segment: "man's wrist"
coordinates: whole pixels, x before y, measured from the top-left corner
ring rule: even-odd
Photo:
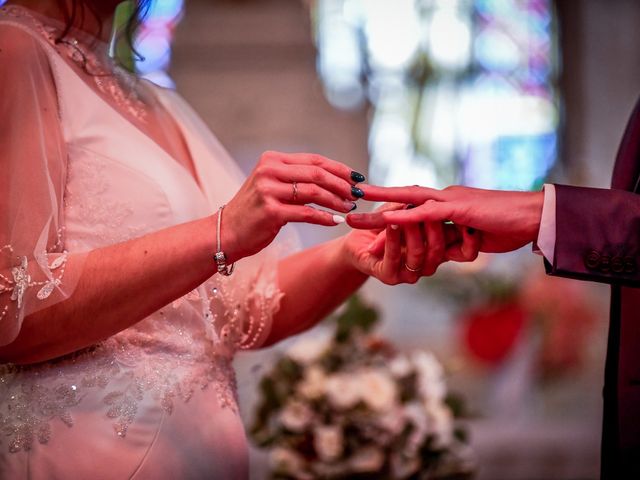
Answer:
[[[527,236],[531,242],[535,242],[537,240],[541,223],[544,200],[544,192],[541,191],[537,192],[528,192],[527,204],[525,208],[527,220]]]

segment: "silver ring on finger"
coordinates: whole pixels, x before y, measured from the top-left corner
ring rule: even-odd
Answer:
[[[405,262],[404,267],[410,272],[415,273],[419,273],[423,270],[420,268],[413,268],[408,265]]]
[[[297,182],[293,182],[292,187],[292,189],[293,201],[296,202],[298,198],[298,186]]]

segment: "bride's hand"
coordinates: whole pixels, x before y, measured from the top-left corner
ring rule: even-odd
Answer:
[[[361,190],[355,187],[356,183],[364,181],[364,177],[343,164],[318,155],[310,154],[289,154],[274,152],[265,152],[261,157],[256,167],[237,193],[225,208],[222,216],[221,241],[224,250],[230,262],[255,254],[270,244],[283,226],[290,222],[303,222],[327,226],[334,226],[345,221],[343,217],[306,205],[312,203],[337,212],[348,213],[355,208],[355,201],[362,196]]]
[[[376,277],[384,283],[391,285],[402,283],[415,283],[420,277],[433,275],[441,264],[449,260],[462,261],[472,261],[477,257],[480,240],[479,235],[471,230],[453,225],[445,225],[438,221],[424,224],[412,224],[396,228],[388,225],[385,229],[363,230],[354,230],[345,237],[343,243],[346,261],[363,273]],[[385,204],[375,212],[379,213],[405,209],[405,204]]]

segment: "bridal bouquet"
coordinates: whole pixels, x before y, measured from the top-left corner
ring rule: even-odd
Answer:
[[[432,354],[420,351],[406,355],[395,351],[391,345],[370,333],[377,321],[377,313],[354,296],[345,312],[337,318],[335,332],[331,335],[304,339],[295,344],[261,380],[260,389],[261,396],[251,434],[256,445],[270,449],[271,479],[470,479],[473,470],[468,448],[463,441],[465,436],[456,419],[460,404],[447,397],[442,367]]]

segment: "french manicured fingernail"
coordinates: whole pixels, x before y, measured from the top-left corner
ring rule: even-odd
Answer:
[[[364,197],[364,192],[360,188],[353,186],[351,188],[351,192],[352,196],[356,198],[360,198]]]
[[[389,226],[391,227],[390,228],[393,230],[398,230],[399,228],[399,226],[394,224]]]
[[[343,204],[345,209],[350,212],[354,210],[356,207],[356,203],[350,200],[344,200]]]
[[[407,204],[406,209],[408,210],[412,209],[416,207],[416,205],[412,204]]]
[[[352,171],[350,177],[351,175],[351,178],[354,182],[359,183],[365,182],[366,179],[364,175],[358,172],[354,171]]]
[[[333,220],[336,225],[343,223],[345,223],[345,218],[341,216],[336,214],[337,215],[333,215]]]
[[[467,227],[467,232],[470,236],[471,235],[475,234],[476,230],[475,229],[471,227]]]

